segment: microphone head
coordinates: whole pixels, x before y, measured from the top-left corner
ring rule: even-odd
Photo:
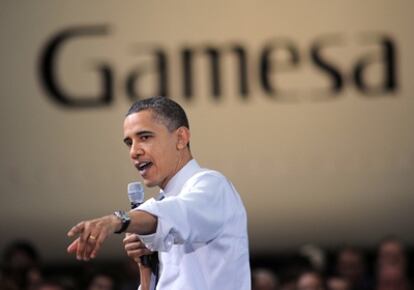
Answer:
[[[142,182],[132,182],[128,184],[128,197],[130,202],[132,203],[136,203],[140,204],[143,203],[144,199],[144,189],[141,183]]]

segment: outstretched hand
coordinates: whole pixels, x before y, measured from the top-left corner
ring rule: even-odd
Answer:
[[[91,259],[95,258],[102,244],[106,238],[120,227],[120,222],[118,218],[113,215],[109,215],[103,217],[78,223],[77,225],[71,228],[67,234],[69,237],[73,237],[78,236],[67,248],[68,253],[76,253],[76,259],[81,260],[87,261]]]

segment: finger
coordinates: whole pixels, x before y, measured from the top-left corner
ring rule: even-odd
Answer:
[[[82,240],[84,239],[78,238],[78,245],[76,251],[76,256],[78,260],[82,260],[83,258],[83,254],[85,250],[86,246],[86,241]]]
[[[80,260],[85,260],[85,253],[87,248],[87,244],[90,233],[90,232],[89,228],[90,224],[89,222],[85,222],[83,226],[83,230],[80,234],[79,236],[79,240],[77,250],[77,259]]]
[[[128,251],[127,254],[129,257],[134,259],[135,261],[135,258],[140,258],[142,256],[147,255],[152,253],[147,249],[138,249],[136,250]]]
[[[92,231],[89,235],[87,240],[89,241],[87,242],[94,243],[95,243],[97,239],[98,235],[99,237],[99,232],[92,233]]]
[[[84,249],[82,253],[81,254],[81,260],[83,261],[87,261],[89,260],[86,255],[87,250],[91,248],[91,244],[90,246],[88,243],[86,243],[83,249]]]
[[[93,234],[91,231],[88,235],[87,232],[89,230],[85,230],[84,234],[82,234],[81,239],[84,239],[84,245],[83,249],[81,253],[81,259],[85,261],[87,261],[91,258],[90,256],[92,251],[95,247],[97,240],[99,237],[99,233],[96,232],[96,230]],[[90,228],[89,226],[88,229]]]
[[[128,256],[132,255],[136,255],[140,257],[141,256],[148,255],[152,254],[152,252],[146,248],[138,248],[140,249],[136,249],[127,251]]]
[[[96,257],[99,250],[100,250],[101,246],[106,238],[106,236],[102,235],[100,235],[96,241],[95,246],[92,250],[90,256],[91,258],[95,258]]]
[[[130,234],[126,236],[123,240],[124,245],[131,242],[139,241],[139,237],[135,234]]]
[[[90,233],[86,241],[85,251],[84,252],[82,256],[83,260],[89,261],[88,260],[92,258],[93,258],[91,254],[94,249],[95,248],[98,241],[99,235],[99,233]]]
[[[134,260],[137,261],[141,262],[141,257],[144,256],[150,255],[153,253],[150,250],[146,249],[137,249],[139,250],[129,251],[128,250],[127,255]]]
[[[79,237],[82,242],[86,242],[88,239],[91,233],[91,228],[90,230],[91,224],[90,220],[83,223],[83,231],[78,234],[80,234]]]
[[[73,253],[76,252],[78,244],[78,240],[80,239],[77,239],[71,243],[67,248],[67,252],[69,253]]]
[[[83,221],[79,223],[70,229],[67,234],[70,238],[71,237],[77,234],[79,234],[83,231],[85,222],[83,222]]]
[[[146,248],[144,244],[141,242],[132,242],[134,243],[129,243],[124,246],[124,247],[126,251],[140,249]]]

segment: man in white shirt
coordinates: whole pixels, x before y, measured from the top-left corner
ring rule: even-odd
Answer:
[[[147,187],[159,186],[161,190],[159,199],[151,199],[127,214],[119,213],[80,223],[67,232],[69,236],[80,235],[68,248],[68,252],[76,254],[78,259],[88,260],[95,257],[103,241],[113,232],[126,232],[138,234],[142,242],[134,236],[125,239],[125,247],[129,255],[135,259],[152,251],[158,251],[160,263],[160,274],[156,290],[172,289],[181,290],[241,290],[250,289],[250,275],[246,213],[239,195],[231,183],[223,175],[218,172],[201,168],[193,158],[189,147],[190,135],[188,121],[184,111],[176,102],[164,97],[157,97],[138,101],[133,104],[128,112],[124,122],[124,142],[129,148],[131,159]]]

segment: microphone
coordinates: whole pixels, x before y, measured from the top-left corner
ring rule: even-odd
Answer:
[[[128,184],[128,197],[131,205],[131,209],[135,209],[136,208],[143,203],[144,199],[144,190],[142,185],[141,182],[132,182]]]
[[[144,199],[144,195],[145,195],[143,187],[141,183],[142,182],[132,182],[128,184],[128,198],[130,202],[131,208],[131,209],[135,209],[136,208],[143,203]],[[141,263],[145,266],[150,267],[150,257],[146,255],[141,257]]]
[[[136,208],[144,202],[144,189],[141,183],[142,182],[132,182],[128,184],[128,198],[130,202],[131,208],[131,209],[135,209]],[[152,271],[156,278],[158,278],[158,255],[155,251],[152,255],[149,255],[141,256],[141,263],[145,266],[151,268],[151,273]]]

